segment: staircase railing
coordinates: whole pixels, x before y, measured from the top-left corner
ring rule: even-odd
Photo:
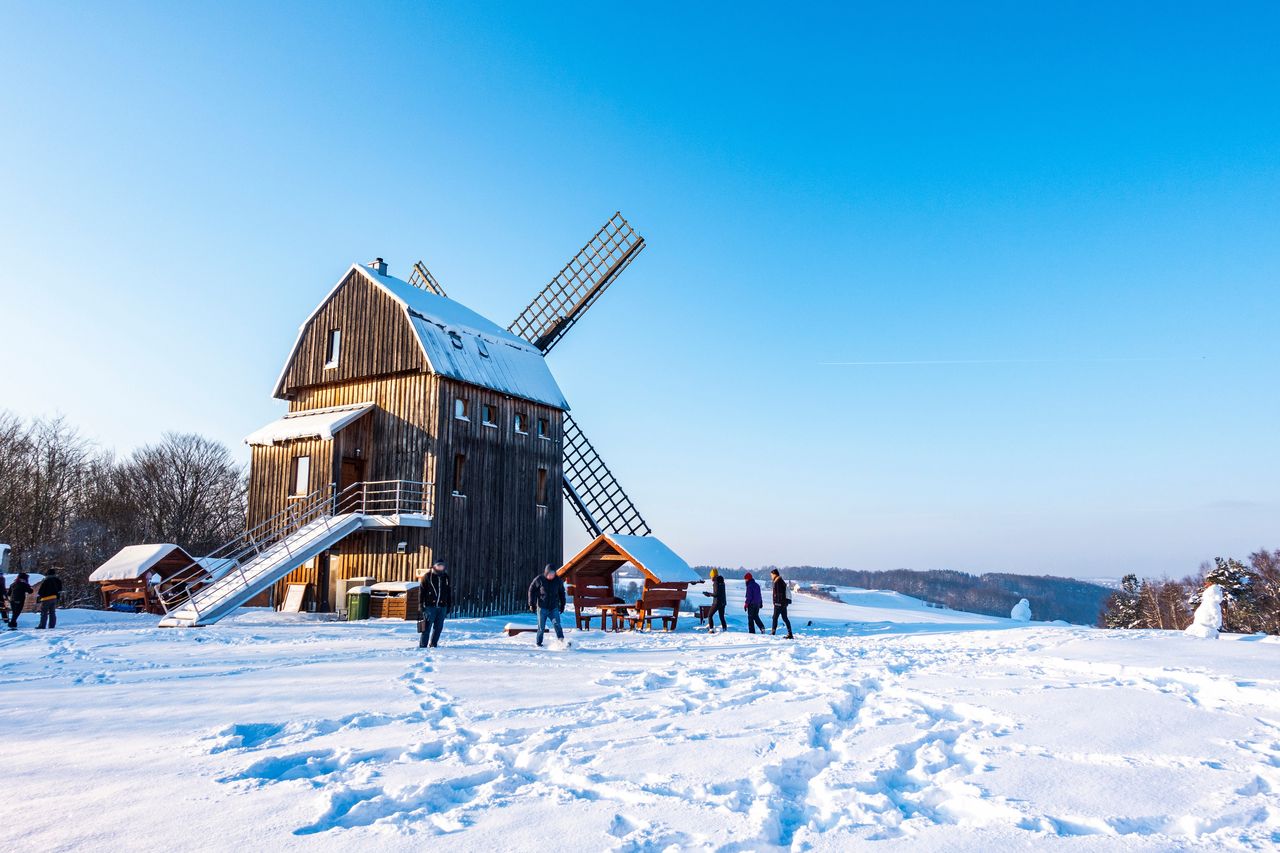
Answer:
[[[328,531],[338,516],[359,515],[432,515],[432,484],[418,481],[389,480],[355,483],[337,492],[333,484],[306,495],[292,498],[285,509],[155,585],[153,589],[167,615],[192,603],[192,597],[214,585],[228,587],[218,601],[247,588],[251,582],[244,574],[244,567],[268,552],[283,548],[287,557],[291,554],[290,538],[305,526],[318,525]]]

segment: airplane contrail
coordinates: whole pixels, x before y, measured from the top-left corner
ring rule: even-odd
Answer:
[[[1156,362],[1206,360],[1208,356],[1188,357],[1092,357],[1050,358],[957,359],[853,361],[819,362],[820,366],[902,366],[1030,364],[1097,363],[1134,362]]]

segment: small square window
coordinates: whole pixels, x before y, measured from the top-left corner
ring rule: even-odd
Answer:
[[[339,363],[341,344],[341,330],[337,329],[333,329],[329,331],[326,348],[326,359],[324,367],[327,369],[336,367]]]
[[[496,426],[496,420],[497,414],[494,405],[482,404],[482,421],[484,425],[491,426]]]
[[[550,431],[549,420],[546,418],[537,418],[537,434],[539,438],[550,439]]]
[[[524,434],[528,433],[526,416],[522,413],[516,413],[514,417],[514,428],[517,433]]]
[[[455,398],[454,413],[455,418],[462,420],[469,420],[469,402],[466,398]]]

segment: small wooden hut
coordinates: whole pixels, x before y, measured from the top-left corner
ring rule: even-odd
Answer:
[[[675,630],[678,621],[679,605],[686,598],[688,586],[703,580],[684,560],[657,537],[603,533],[559,569],[558,574],[565,579],[568,593],[572,596],[576,626],[580,629],[589,628],[592,619],[600,617],[602,629],[611,615],[617,628],[625,621],[640,629],[659,619],[666,630]],[[632,566],[645,578],[639,601],[625,606],[614,590],[614,574],[625,566]]]
[[[172,575],[192,566],[196,560],[180,546],[170,543],[126,546],[88,576],[90,581],[99,584],[103,607],[131,605],[138,610],[159,614],[165,612],[153,592],[155,586]]]

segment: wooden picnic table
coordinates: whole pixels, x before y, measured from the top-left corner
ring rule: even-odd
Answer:
[[[606,619],[612,619],[613,626],[612,631],[617,632],[622,630],[621,626],[624,621],[624,616],[633,606],[625,603],[617,603],[615,604],[603,604],[599,606],[601,622],[601,631],[606,630]]]

